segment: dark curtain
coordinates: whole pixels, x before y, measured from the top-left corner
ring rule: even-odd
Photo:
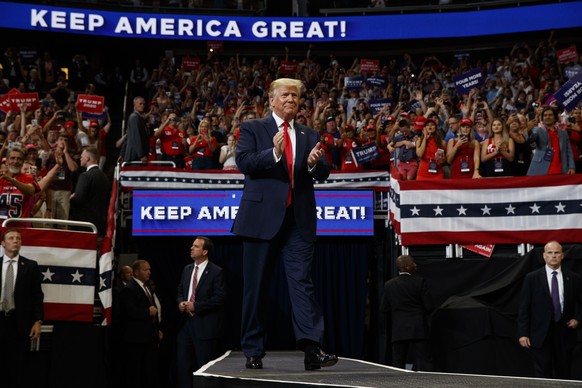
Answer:
[[[542,254],[543,247],[533,249],[524,257],[499,258],[477,261],[426,261],[419,264],[419,270],[429,281],[436,300],[442,302],[432,317],[432,336],[435,360],[440,370],[450,372],[528,376],[532,375],[531,364],[528,353],[519,346],[516,333],[518,305],[523,279],[526,274],[544,265]],[[582,274],[582,245],[565,245],[563,267]],[[582,378],[582,369],[579,349],[575,357],[572,377],[578,379]]]

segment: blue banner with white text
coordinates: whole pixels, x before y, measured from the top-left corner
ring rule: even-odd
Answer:
[[[163,14],[136,12],[116,12],[92,9],[58,7],[41,4],[22,4],[10,2],[0,2],[0,28],[4,28],[116,37],[193,40],[252,41],[285,41],[289,42],[391,40],[479,36],[582,27],[582,0],[550,4],[486,10],[416,14],[396,14],[372,16],[341,16],[316,18],[278,17],[242,17],[182,14]]]
[[[230,230],[237,213],[242,191],[238,190],[133,190],[133,215],[132,228],[134,236],[189,236],[201,234],[210,236],[231,235]],[[373,190],[359,190],[333,191],[317,190],[315,194],[316,200],[317,236],[373,236]]]

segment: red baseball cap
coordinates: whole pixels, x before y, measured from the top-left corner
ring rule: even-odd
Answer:
[[[424,127],[427,121],[427,119],[423,116],[419,116],[414,119],[414,129],[417,130],[422,130]]]
[[[469,118],[463,118],[462,120],[461,118],[460,125],[466,125],[473,126],[473,121]]]

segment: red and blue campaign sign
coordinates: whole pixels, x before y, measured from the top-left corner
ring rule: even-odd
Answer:
[[[132,227],[134,236],[189,236],[198,234],[211,236],[230,235],[230,230],[237,213],[242,191],[238,190],[133,190],[133,222]],[[352,236],[373,236],[373,190],[357,190],[333,191],[317,190],[316,194],[317,234],[323,236],[347,235]]]
[[[39,98],[38,93],[34,92],[35,93],[17,93],[9,95],[10,105],[10,111],[15,112],[20,112],[21,106],[25,106],[27,112],[33,111],[38,108],[39,104]]]

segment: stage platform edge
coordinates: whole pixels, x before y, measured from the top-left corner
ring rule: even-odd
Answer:
[[[223,356],[207,364],[194,373],[194,386],[198,388],[259,387],[276,387],[280,388],[295,387],[356,387],[360,388],[395,387],[427,388],[450,387],[529,387],[582,387],[582,381],[541,379],[522,377],[516,377],[460,374],[429,372],[414,372],[365,361],[340,357],[336,366],[313,371],[304,371],[303,353],[299,351],[270,351],[263,360],[264,369],[256,370],[245,369],[245,356],[239,351],[227,351]]]

